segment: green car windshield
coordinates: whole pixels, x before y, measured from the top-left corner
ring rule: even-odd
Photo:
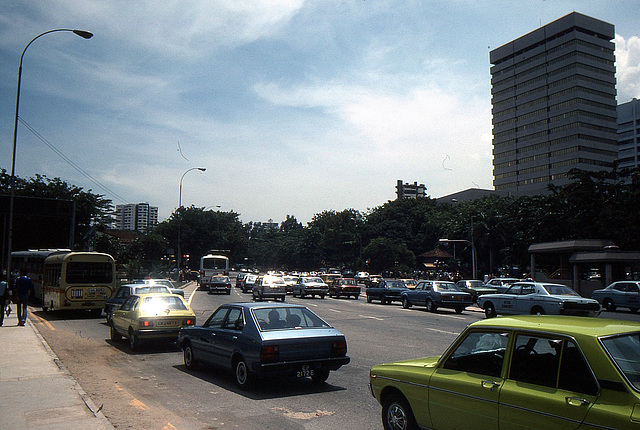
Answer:
[[[623,335],[601,339],[601,341],[612,360],[636,390],[640,390],[640,333],[631,333]]]

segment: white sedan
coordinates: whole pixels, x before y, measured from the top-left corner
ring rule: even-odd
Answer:
[[[525,281],[515,283],[503,293],[482,295],[478,297],[478,304],[485,312],[487,318],[502,314],[538,314],[593,316],[598,316],[600,312],[600,305],[597,300],[582,297],[566,285]]]

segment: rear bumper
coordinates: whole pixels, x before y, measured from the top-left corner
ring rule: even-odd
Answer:
[[[256,374],[264,376],[279,375],[294,374],[302,368],[302,366],[308,366],[312,369],[317,369],[336,370],[350,362],[350,357],[346,356],[340,357],[292,361],[271,363],[254,363],[251,370]]]

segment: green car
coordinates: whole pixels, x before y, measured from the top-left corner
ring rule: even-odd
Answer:
[[[640,428],[640,323],[614,320],[564,316],[513,316],[475,322],[464,330],[442,356],[417,359],[373,366],[370,371],[370,389],[382,407],[382,420],[385,429],[403,430],[418,429],[475,429],[636,429]]]

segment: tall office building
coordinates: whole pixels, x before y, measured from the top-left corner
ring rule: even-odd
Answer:
[[[614,25],[574,12],[502,46],[490,52],[492,91],[494,188],[502,193],[514,195],[544,194],[550,183],[561,186],[569,183],[568,172],[574,168],[590,171],[610,169],[617,157],[616,91],[614,45],[611,41],[614,37]]]
[[[634,98],[633,100],[619,105],[617,109],[618,115],[618,159],[620,168],[636,168],[640,167],[640,100]]]
[[[142,232],[158,224],[158,208],[151,206],[147,203],[139,203],[137,204],[116,205],[116,220],[115,222],[117,230],[130,230]]]

